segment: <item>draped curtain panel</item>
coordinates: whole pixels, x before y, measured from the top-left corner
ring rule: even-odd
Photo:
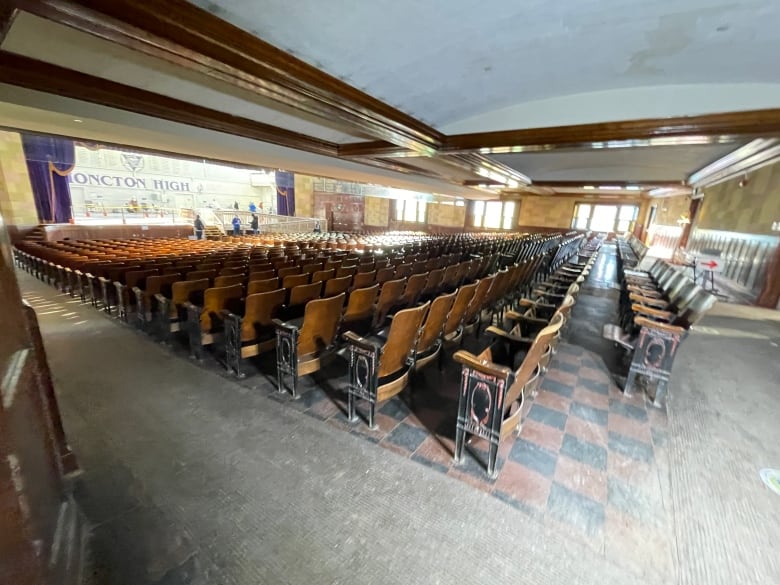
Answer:
[[[22,142],[38,215],[40,222],[67,223],[72,219],[71,197],[68,176],[75,168],[75,150],[73,140],[62,138],[22,134]]]
[[[277,215],[295,216],[295,200],[294,173],[285,171],[276,171],[275,175],[275,179],[277,195]]]

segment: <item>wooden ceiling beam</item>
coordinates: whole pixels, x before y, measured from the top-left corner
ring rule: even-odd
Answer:
[[[392,143],[422,154],[432,154],[441,144],[443,135],[431,127],[235,26],[184,0],[168,0],[164,2],[142,2],[132,0],[5,0],[14,2],[18,8],[36,15],[232,85],[307,113],[339,124],[346,133],[359,133]]]
[[[605,181],[601,180],[597,181],[586,180],[574,181],[534,181],[532,185],[540,187],[547,187],[557,189],[580,189],[587,185],[597,189],[605,187],[618,187],[625,189],[630,186],[639,187],[638,191],[652,188],[667,187],[676,187],[683,186],[686,182],[679,180],[669,179],[671,180],[653,180],[649,181],[645,180],[629,181]]]
[[[327,156],[337,156],[337,144],[314,138],[253,120],[239,117],[133,87],[110,81],[0,50],[0,79],[9,84],[100,105],[197,127]]]
[[[477,151],[486,154],[547,150],[558,148],[599,148],[608,147],[614,143],[625,143],[624,146],[649,146],[665,144],[690,144],[733,141],[741,137],[780,135],[780,108],[739,112],[597,123],[454,135],[446,137],[441,152]]]

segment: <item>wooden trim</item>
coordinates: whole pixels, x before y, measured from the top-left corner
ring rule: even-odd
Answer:
[[[16,0],[22,9],[39,16],[233,85],[316,116],[343,123],[347,134],[355,131],[400,145],[422,153],[432,153],[441,143],[443,136],[433,128],[299,59],[267,43],[245,31],[184,0],[168,0],[164,3],[131,0]]]
[[[6,36],[10,30],[16,17],[18,10],[13,0],[0,0],[0,45],[4,41]]]
[[[452,152],[478,150],[484,153],[486,149],[492,152],[521,152],[525,150],[544,149],[551,147],[593,147],[595,143],[618,141],[636,141],[680,138],[683,144],[688,137],[707,137],[717,141],[731,141],[740,136],[761,136],[780,134],[780,108],[772,109],[678,117],[646,119],[503,131],[453,135],[446,137],[442,152]]]
[[[637,193],[650,188],[669,187],[680,187],[685,185],[685,181],[675,180],[671,180],[665,181],[661,180],[641,181],[534,181],[533,185],[537,187],[543,187],[557,189],[581,189],[587,186],[595,187],[594,191],[604,187],[619,187],[624,190],[630,186],[639,187]]]
[[[559,149],[590,149],[608,142],[621,142],[626,146],[640,146],[724,143],[734,142],[741,138],[780,135],[780,108],[772,109],[677,117],[634,120],[465,134],[446,136],[438,152],[442,154],[470,152],[485,154],[544,151]],[[400,157],[417,155],[408,149],[381,141],[342,144],[339,149],[340,157],[367,156]]]
[[[336,157],[337,149],[335,144],[252,120],[235,116],[150,92],[81,73],[18,55],[0,51],[0,79],[9,84],[140,114],[207,129],[318,154]]]

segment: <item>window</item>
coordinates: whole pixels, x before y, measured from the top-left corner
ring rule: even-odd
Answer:
[[[489,202],[475,201],[472,207],[472,225],[475,227],[482,227],[490,229],[512,229],[512,225],[515,212],[515,202],[487,201]]]
[[[615,232],[619,233],[630,231],[638,215],[639,207],[635,205],[615,205],[578,203],[575,207],[574,215],[571,224],[572,228],[584,230],[591,230],[601,232]]]
[[[396,220],[400,221],[425,223],[426,209],[427,206],[425,201],[411,200],[396,200]]]

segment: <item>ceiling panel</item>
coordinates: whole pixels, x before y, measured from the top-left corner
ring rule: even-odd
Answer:
[[[780,83],[780,71],[775,60],[780,51],[780,3],[775,0],[742,0],[738,2],[715,2],[711,0],[645,0],[636,3],[623,0],[580,0],[573,2],[498,0],[449,0],[445,3],[414,0],[294,0],[210,0],[191,0],[193,3],[386,102],[437,127],[516,104],[562,96],[616,89],[691,84]]]
[[[142,54],[95,37],[23,12],[19,14],[1,47],[5,50],[120,83],[143,89],[205,107],[258,121],[331,142],[344,143],[368,139],[358,133],[348,134],[328,126],[322,120],[312,121],[302,112],[284,111],[284,106],[264,99],[252,93],[200,74]]]
[[[652,181],[683,181],[693,172],[741,146],[743,143],[700,145],[644,147],[634,148],[613,148],[593,150],[573,151],[562,150],[543,152],[490,155],[490,157],[531,177],[534,182],[555,181],[631,182]]]

